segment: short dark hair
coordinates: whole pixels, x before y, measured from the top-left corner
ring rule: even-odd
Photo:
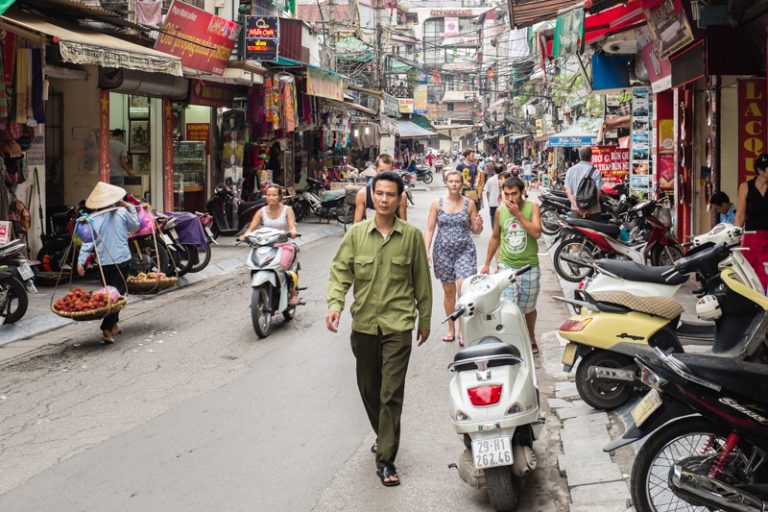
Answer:
[[[579,157],[581,161],[590,161],[592,156],[592,148],[589,146],[581,146],[578,151]]]
[[[265,194],[267,192],[266,191],[272,188],[276,189],[278,193],[278,194],[282,199],[283,194],[283,190],[282,190],[281,186],[275,183],[268,183],[264,190]]]
[[[511,176],[506,178],[503,184],[503,188],[511,188],[518,187],[521,192],[525,192],[525,185],[523,181],[519,177],[515,176]]]
[[[118,129],[113,129],[111,132],[111,136],[123,136],[125,135],[125,131],[123,129],[117,128]]]
[[[378,174],[372,179],[371,184],[371,191],[375,193],[377,182],[382,181],[388,181],[396,183],[398,191],[398,196],[402,195],[404,191],[404,183],[401,177],[396,173],[392,171],[385,171]]]
[[[714,193],[709,202],[709,203],[713,205],[720,205],[726,203],[730,203],[730,197],[725,193],[721,191]]]
[[[760,169],[760,170],[764,170],[768,169],[768,153],[762,153],[755,161],[754,166],[755,170]]]
[[[377,158],[375,162],[374,167],[379,167],[377,166],[381,163],[388,165],[395,163],[391,155],[386,153],[381,153]]]
[[[471,154],[475,152],[473,149],[468,149],[463,152],[463,156],[466,158],[470,156]]]

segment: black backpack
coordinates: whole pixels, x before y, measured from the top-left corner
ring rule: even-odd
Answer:
[[[593,165],[589,173],[586,174],[580,181],[576,190],[575,199],[577,207],[582,210],[589,210],[597,204],[597,188],[592,174],[597,170]]]

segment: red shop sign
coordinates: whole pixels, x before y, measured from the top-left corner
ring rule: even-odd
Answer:
[[[766,92],[765,79],[746,79],[738,81],[738,162],[738,182],[741,183],[754,176],[754,161],[765,150],[766,130]]]
[[[156,50],[176,56],[180,58],[183,66],[198,70],[221,75],[227,66],[229,56],[239,34],[240,26],[235,22],[219,16],[214,15],[196,7],[184,3],[178,0],[173,0],[165,20],[160,34],[155,45]]]
[[[232,107],[234,99],[240,89],[237,86],[208,82],[201,80],[192,80],[190,86],[189,103],[195,105],[217,107]]]

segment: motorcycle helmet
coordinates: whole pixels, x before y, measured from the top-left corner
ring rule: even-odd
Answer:
[[[696,313],[699,318],[706,321],[714,321],[718,319],[722,316],[722,311],[718,299],[713,295],[705,295],[696,303]]]

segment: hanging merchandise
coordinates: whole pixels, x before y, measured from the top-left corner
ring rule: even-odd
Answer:
[[[28,81],[29,77],[28,70],[31,64],[28,59],[28,49],[17,49],[16,56],[15,83],[14,84],[14,120],[16,123],[23,124],[27,122],[28,94]],[[31,53],[29,55],[31,61]]]
[[[279,79],[280,96],[281,116],[282,122],[281,127],[285,132],[290,133],[295,131],[297,123],[296,92],[294,77],[288,74],[282,74]]]

